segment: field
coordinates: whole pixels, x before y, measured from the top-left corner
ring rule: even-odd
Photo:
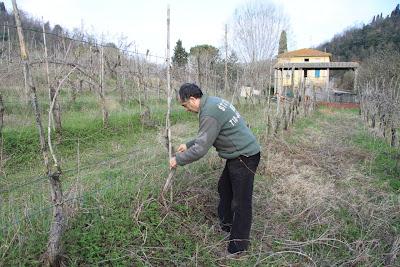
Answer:
[[[145,126],[139,118],[143,108],[137,101],[118,102],[109,96],[110,123],[108,129],[103,129],[100,110],[93,94],[83,93],[71,104],[69,94],[62,94],[60,100],[63,107],[63,141],[55,147],[61,162],[65,211],[68,215],[63,240],[63,263],[67,266],[111,265],[116,266],[171,266],[175,265],[196,266],[291,266],[365,266],[400,265],[397,255],[400,248],[400,212],[399,208],[400,168],[398,162],[399,152],[373,136],[363,127],[357,109],[336,109],[332,107],[320,107],[312,114],[298,120],[286,131],[281,131],[275,136],[266,136],[266,103],[235,103],[262,145],[262,158],[255,180],[254,207],[251,249],[240,259],[226,259],[221,256],[225,250],[227,238],[219,229],[216,210],[218,200],[217,182],[224,163],[213,151],[196,163],[178,168],[168,200],[169,210],[162,206],[159,200],[160,191],[168,174],[168,157],[162,141],[167,102],[155,98],[146,102],[150,108],[153,127]],[[48,181],[42,166],[37,132],[30,107],[16,101],[17,96],[4,95],[6,112],[3,131],[2,172],[0,179],[0,266],[30,266],[39,264],[47,242],[51,211]],[[186,112],[174,101],[172,115],[172,138],[175,146],[195,136],[198,128],[197,116]],[[43,112],[46,108],[44,94],[40,96]]]

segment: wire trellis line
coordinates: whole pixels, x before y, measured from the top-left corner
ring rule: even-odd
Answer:
[[[109,155],[107,159],[95,162],[79,168],[79,171],[87,170],[91,167],[95,166],[104,165],[110,163],[116,164],[123,163],[132,159],[128,158],[120,161],[113,162],[113,160],[124,157],[125,156],[129,156],[141,150],[134,150],[127,153],[121,154],[113,154]],[[31,181],[20,184],[12,185],[8,188],[1,190],[0,191],[0,195],[2,194],[9,193],[16,190],[20,188],[26,187],[44,180],[48,179],[48,177],[46,176],[38,176],[34,177],[30,177],[29,180],[31,180]],[[66,170],[61,173],[66,174],[77,172],[78,172],[78,170],[77,165],[76,167],[69,169]]]
[[[83,43],[100,47],[106,48],[110,48],[114,49],[130,54],[134,54],[143,56],[148,57],[152,57],[161,59],[166,60],[166,57],[161,56],[148,53],[141,53],[139,52],[126,49],[123,49],[108,45],[101,44],[97,42],[90,41],[84,40],[80,40],[65,36],[61,36],[57,34],[48,32],[44,32],[43,30],[39,30],[30,28],[22,28],[22,30],[32,32],[43,34],[50,35],[63,39],[66,39],[71,41]],[[0,24],[0,27],[7,27],[16,29],[18,27],[14,25],[10,25]]]

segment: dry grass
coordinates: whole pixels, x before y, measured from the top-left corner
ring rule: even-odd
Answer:
[[[191,172],[191,168],[187,168],[180,174],[185,178],[190,178],[190,182],[179,185],[175,190],[174,198],[177,202],[187,206],[196,213],[204,214],[205,220],[200,224],[193,223],[182,230],[199,241],[201,251],[205,249],[215,255],[215,263],[221,266],[271,265],[326,266],[365,266],[389,264],[394,266],[399,263],[397,257],[399,250],[397,226],[400,216],[399,199],[385,187],[380,187],[375,184],[373,178],[365,175],[359,168],[359,164],[372,156],[368,153],[351,145],[348,140],[355,132],[354,122],[359,119],[352,113],[338,113],[333,109],[324,109],[322,119],[316,123],[317,127],[307,128],[300,134],[292,131],[279,138],[268,138],[263,145],[262,159],[255,184],[254,203],[254,217],[252,232],[252,246],[247,255],[240,260],[227,260],[219,257],[226,248],[227,243],[226,236],[219,230],[216,212],[218,197],[216,191],[216,182],[223,163],[213,154],[206,159],[213,172],[204,173]],[[187,125],[176,125],[173,130],[177,140],[185,140],[181,136],[187,134]],[[295,142],[291,141],[292,136],[296,136]]]
[[[355,133],[354,124],[355,116],[347,113],[341,114],[331,109],[323,111],[326,116],[340,116],[337,122],[323,120],[317,123],[318,129],[307,129],[290,144],[290,134],[271,141],[263,148],[268,152],[268,166],[261,166],[262,177],[256,184],[255,204],[256,209],[253,240],[269,240],[269,246],[259,244],[267,263],[274,259],[281,264],[322,265],[342,265],[346,266],[367,265],[400,264],[395,261],[399,246],[395,235],[400,216],[399,199],[385,187],[379,187],[373,183],[373,179],[360,171],[358,164],[371,156],[367,153],[350,145],[347,140]],[[275,244],[275,248],[267,249]]]

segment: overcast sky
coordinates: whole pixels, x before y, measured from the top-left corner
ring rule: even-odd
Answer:
[[[103,33],[107,39],[113,41],[123,34],[130,41],[134,41],[139,52],[145,52],[148,48],[151,54],[165,57],[166,45],[166,23],[167,5],[170,4],[171,14],[171,50],[175,46],[176,40],[181,39],[186,50],[195,45],[202,44],[208,44],[218,47],[223,47],[224,25],[232,18],[235,8],[247,2],[246,0],[117,0],[110,1],[94,0],[16,0],[19,8],[40,19],[50,22],[52,26],[59,24],[68,29],[81,28],[82,23],[86,31],[99,35]],[[351,26],[370,22],[373,16],[382,12],[384,16],[390,13],[400,0],[270,0],[282,7],[290,19],[290,28],[288,38],[289,50],[312,47],[329,40],[336,34]],[[4,0],[7,10],[12,10],[11,0]]]

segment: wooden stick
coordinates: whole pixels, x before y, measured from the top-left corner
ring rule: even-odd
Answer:
[[[169,160],[171,160],[173,156],[173,150],[171,142],[171,127],[170,122],[171,104],[172,95],[171,97],[170,71],[170,65],[171,67],[170,58],[170,8],[168,4],[167,13],[167,90],[168,98],[167,100],[168,104],[168,108],[166,118],[166,147],[168,148]],[[165,183],[161,193],[161,199],[165,208],[167,208],[167,204],[164,195],[172,183],[172,179],[177,169],[171,169]]]

